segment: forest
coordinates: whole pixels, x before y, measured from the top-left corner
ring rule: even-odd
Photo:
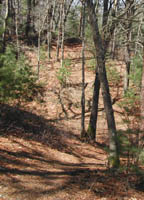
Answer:
[[[144,0],[0,0],[0,181],[0,200],[101,200],[144,200],[144,195],[144,76]]]

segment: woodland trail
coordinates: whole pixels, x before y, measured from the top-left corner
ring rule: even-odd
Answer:
[[[44,97],[24,105],[20,109],[9,105],[0,105],[1,115],[0,156],[0,200],[88,200],[110,200],[123,199],[127,200],[132,198],[138,199],[142,199],[142,193],[133,189],[126,190],[125,175],[120,173],[115,179],[107,169],[107,154],[104,148],[104,144],[108,144],[107,126],[103,108],[102,97],[100,101],[97,132],[97,143],[93,144],[83,143],[80,138],[81,114],[80,102],[81,98],[81,46],[65,48],[66,57],[72,60],[70,69],[71,73],[66,87],[62,89],[57,78],[57,72],[61,64],[52,59],[51,62],[47,61],[41,63],[40,81],[45,82],[45,88]],[[88,84],[85,91],[86,95],[86,125],[88,124],[93,87],[94,73],[88,68],[86,68],[86,82]],[[125,129],[121,118],[122,112],[116,103],[114,105],[115,115],[118,129]],[[36,66],[36,60],[34,52],[27,52],[31,65]],[[116,96],[117,88],[111,88],[112,98]],[[55,49],[53,49],[53,56],[54,58]],[[128,178],[132,181],[133,177]]]

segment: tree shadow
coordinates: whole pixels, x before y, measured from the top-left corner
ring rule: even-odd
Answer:
[[[114,175],[107,170],[105,165],[104,152],[99,152],[99,149],[103,149],[103,146],[96,147],[96,145],[86,144],[83,143],[78,135],[71,131],[66,130],[66,128],[58,128],[56,124],[34,114],[9,105],[1,104],[0,107],[0,139],[0,176],[3,181],[1,182],[2,188],[6,188],[4,194],[11,195],[11,199],[26,199],[30,200],[43,198],[48,196],[57,197],[59,196],[61,191],[65,191],[65,193],[69,193],[69,197],[64,197],[63,199],[68,200],[72,196],[78,199],[79,192],[82,191],[87,195],[85,199],[91,196],[92,200],[101,197],[109,196],[113,197],[117,196],[122,197],[127,194],[119,192],[121,188],[115,186],[116,182],[118,184],[125,181],[125,174],[120,174]],[[86,145],[85,151],[84,149],[85,145]]]

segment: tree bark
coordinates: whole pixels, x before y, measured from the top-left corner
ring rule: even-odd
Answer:
[[[86,134],[85,129],[85,2],[81,3],[83,4],[83,9],[82,24],[82,90],[81,105],[82,109],[81,118],[81,136],[82,138],[85,137],[85,132]]]
[[[141,135],[142,137],[141,138],[144,136],[144,46],[143,49],[143,65],[142,74],[141,89],[141,108],[140,106],[141,116],[140,127]]]
[[[63,66],[64,54],[64,45],[65,31],[65,27],[66,17],[65,12],[66,14],[65,7],[65,0],[63,0],[63,4],[62,15],[62,36],[61,40],[62,38],[61,43],[61,68]]]
[[[17,60],[19,58],[20,50],[19,40],[18,27],[18,16],[19,4],[17,0],[14,1],[15,16],[15,31],[16,37],[17,51]]]
[[[125,26],[127,32],[126,35],[126,40],[125,55],[125,62],[126,66],[124,76],[124,94],[126,93],[129,87],[129,77],[130,73],[131,57],[131,51],[130,47],[131,39],[131,33],[132,23],[132,19],[129,19],[133,16],[134,12],[134,0],[126,0],[126,7],[129,7],[129,10],[127,12]]]
[[[51,24],[50,26],[51,22],[51,6],[49,2],[48,3],[48,9],[47,24],[47,43],[48,47],[47,51],[48,55],[48,60],[50,60],[51,56]]]
[[[28,40],[29,38],[29,36],[31,24],[31,17],[32,5],[32,1],[31,0],[27,0],[27,19],[25,33]]]
[[[105,41],[101,36],[99,30],[98,21],[98,17],[95,12],[95,7],[92,1],[88,0],[86,1],[89,15],[89,19],[92,30],[93,35],[93,39],[96,50],[97,65],[98,69],[99,76],[102,92],[102,93],[106,115],[108,127],[109,135],[109,151],[110,149],[109,157],[109,161],[110,167],[116,168],[118,167],[120,162],[119,159],[119,151],[118,147],[117,134],[115,122],[113,109],[112,106],[111,97],[109,89],[109,85],[108,83],[106,71],[105,64],[106,47],[108,47],[108,41]],[[106,22],[106,15],[105,17],[105,21],[104,19],[103,24],[107,23]],[[103,35],[104,36],[103,38],[105,38],[105,36]]]
[[[90,119],[87,132],[87,137],[91,140],[95,141],[96,137],[96,127],[97,123],[98,111],[99,95],[100,88],[100,84],[99,75],[97,71],[96,74],[94,85],[93,97],[92,102],[92,106],[91,110]]]
[[[9,9],[8,5],[9,7],[8,0],[5,0],[5,12],[3,26],[2,42],[2,52],[5,52],[6,44],[6,30],[7,26],[8,14]]]
[[[62,24],[62,4],[60,4],[59,18],[58,29],[58,34],[57,45],[56,56],[57,62],[59,58],[59,52],[61,41],[61,32],[62,26],[61,28]]]

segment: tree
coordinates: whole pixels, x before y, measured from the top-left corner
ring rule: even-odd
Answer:
[[[93,96],[92,100],[92,104],[90,117],[87,133],[87,137],[91,140],[95,141],[96,137],[96,127],[97,123],[98,111],[99,95],[100,89],[100,83],[98,69],[96,69],[96,73],[94,85]]]
[[[73,0],[70,0],[70,1],[68,4],[66,0],[63,0],[62,16],[62,36],[61,40],[62,38],[61,45],[61,67],[63,65],[64,55],[64,46],[65,32],[65,28],[68,15],[70,11],[71,6],[73,2]]]
[[[27,0],[27,18],[25,32],[27,38],[29,38],[29,34],[31,26],[31,19],[32,15],[31,17],[32,5],[32,1],[31,0]]]
[[[19,40],[18,27],[18,16],[19,4],[18,0],[14,0],[13,5],[15,12],[15,30],[16,38],[17,52],[17,59],[19,56],[19,52],[20,54],[19,50],[20,52],[19,45]]]
[[[98,2],[97,0],[94,4],[92,0],[86,0],[88,12],[89,14],[89,22],[91,26],[92,30],[93,38],[94,43],[96,52],[97,68],[97,73],[98,73],[103,96],[104,106],[106,114],[108,127],[109,135],[109,150],[110,148],[109,160],[110,166],[115,168],[119,166],[119,153],[117,135],[116,127],[115,123],[114,114],[112,106],[111,97],[109,89],[109,85],[108,83],[105,65],[106,58],[106,54],[108,47],[110,39],[114,31],[115,27],[114,19],[110,24],[109,19],[109,5],[110,3],[110,7],[112,2],[108,0],[104,0],[103,3],[102,30],[101,32],[98,23],[98,11],[99,5],[98,7]],[[112,10],[111,14],[112,13],[111,17],[115,17],[115,10]]]
[[[85,133],[86,135],[85,130],[85,51],[84,53],[85,49],[85,2],[82,3],[83,9],[82,24],[82,29],[81,27],[82,33],[82,90],[81,105],[82,109],[81,118],[81,136],[82,138],[85,137]]]
[[[47,22],[47,37],[48,51],[48,59],[52,58],[51,57],[51,43],[52,35],[54,20],[54,18],[56,6],[56,0],[54,0],[52,5],[49,6],[48,12],[48,16],[47,19],[48,17]]]
[[[3,22],[3,26],[2,31],[3,32],[2,37],[2,52],[4,52],[6,48],[5,44],[6,46],[6,33],[7,25],[8,15],[9,7],[8,0],[6,0],[3,4],[5,14],[4,12]]]
[[[135,11],[135,10],[134,6],[135,8],[134,0],[126,0],[125,5],[125,6],[129,8],[129,9],[126,14],[126,19],[124,23],[124,27],[126,32],[126,36],[125,53],[125,63],[126,65],[124,77],[124,92],[125,94],[128,89],[129,85],[130,66],[131,64],[131,35],[133,20],[134,15]]]
[[[140,95],[141,99],[139,100],[141,100],[140,113],[141,120],[140,121],[140,130],[141,134],[139,135],[141,135],[141,139],[143,140],[144,132],[144,30],[143,32],[143,63],[142,72],[141,87],[141,94]],[[141,141],[141,142],[143,146],[143,141]]]

